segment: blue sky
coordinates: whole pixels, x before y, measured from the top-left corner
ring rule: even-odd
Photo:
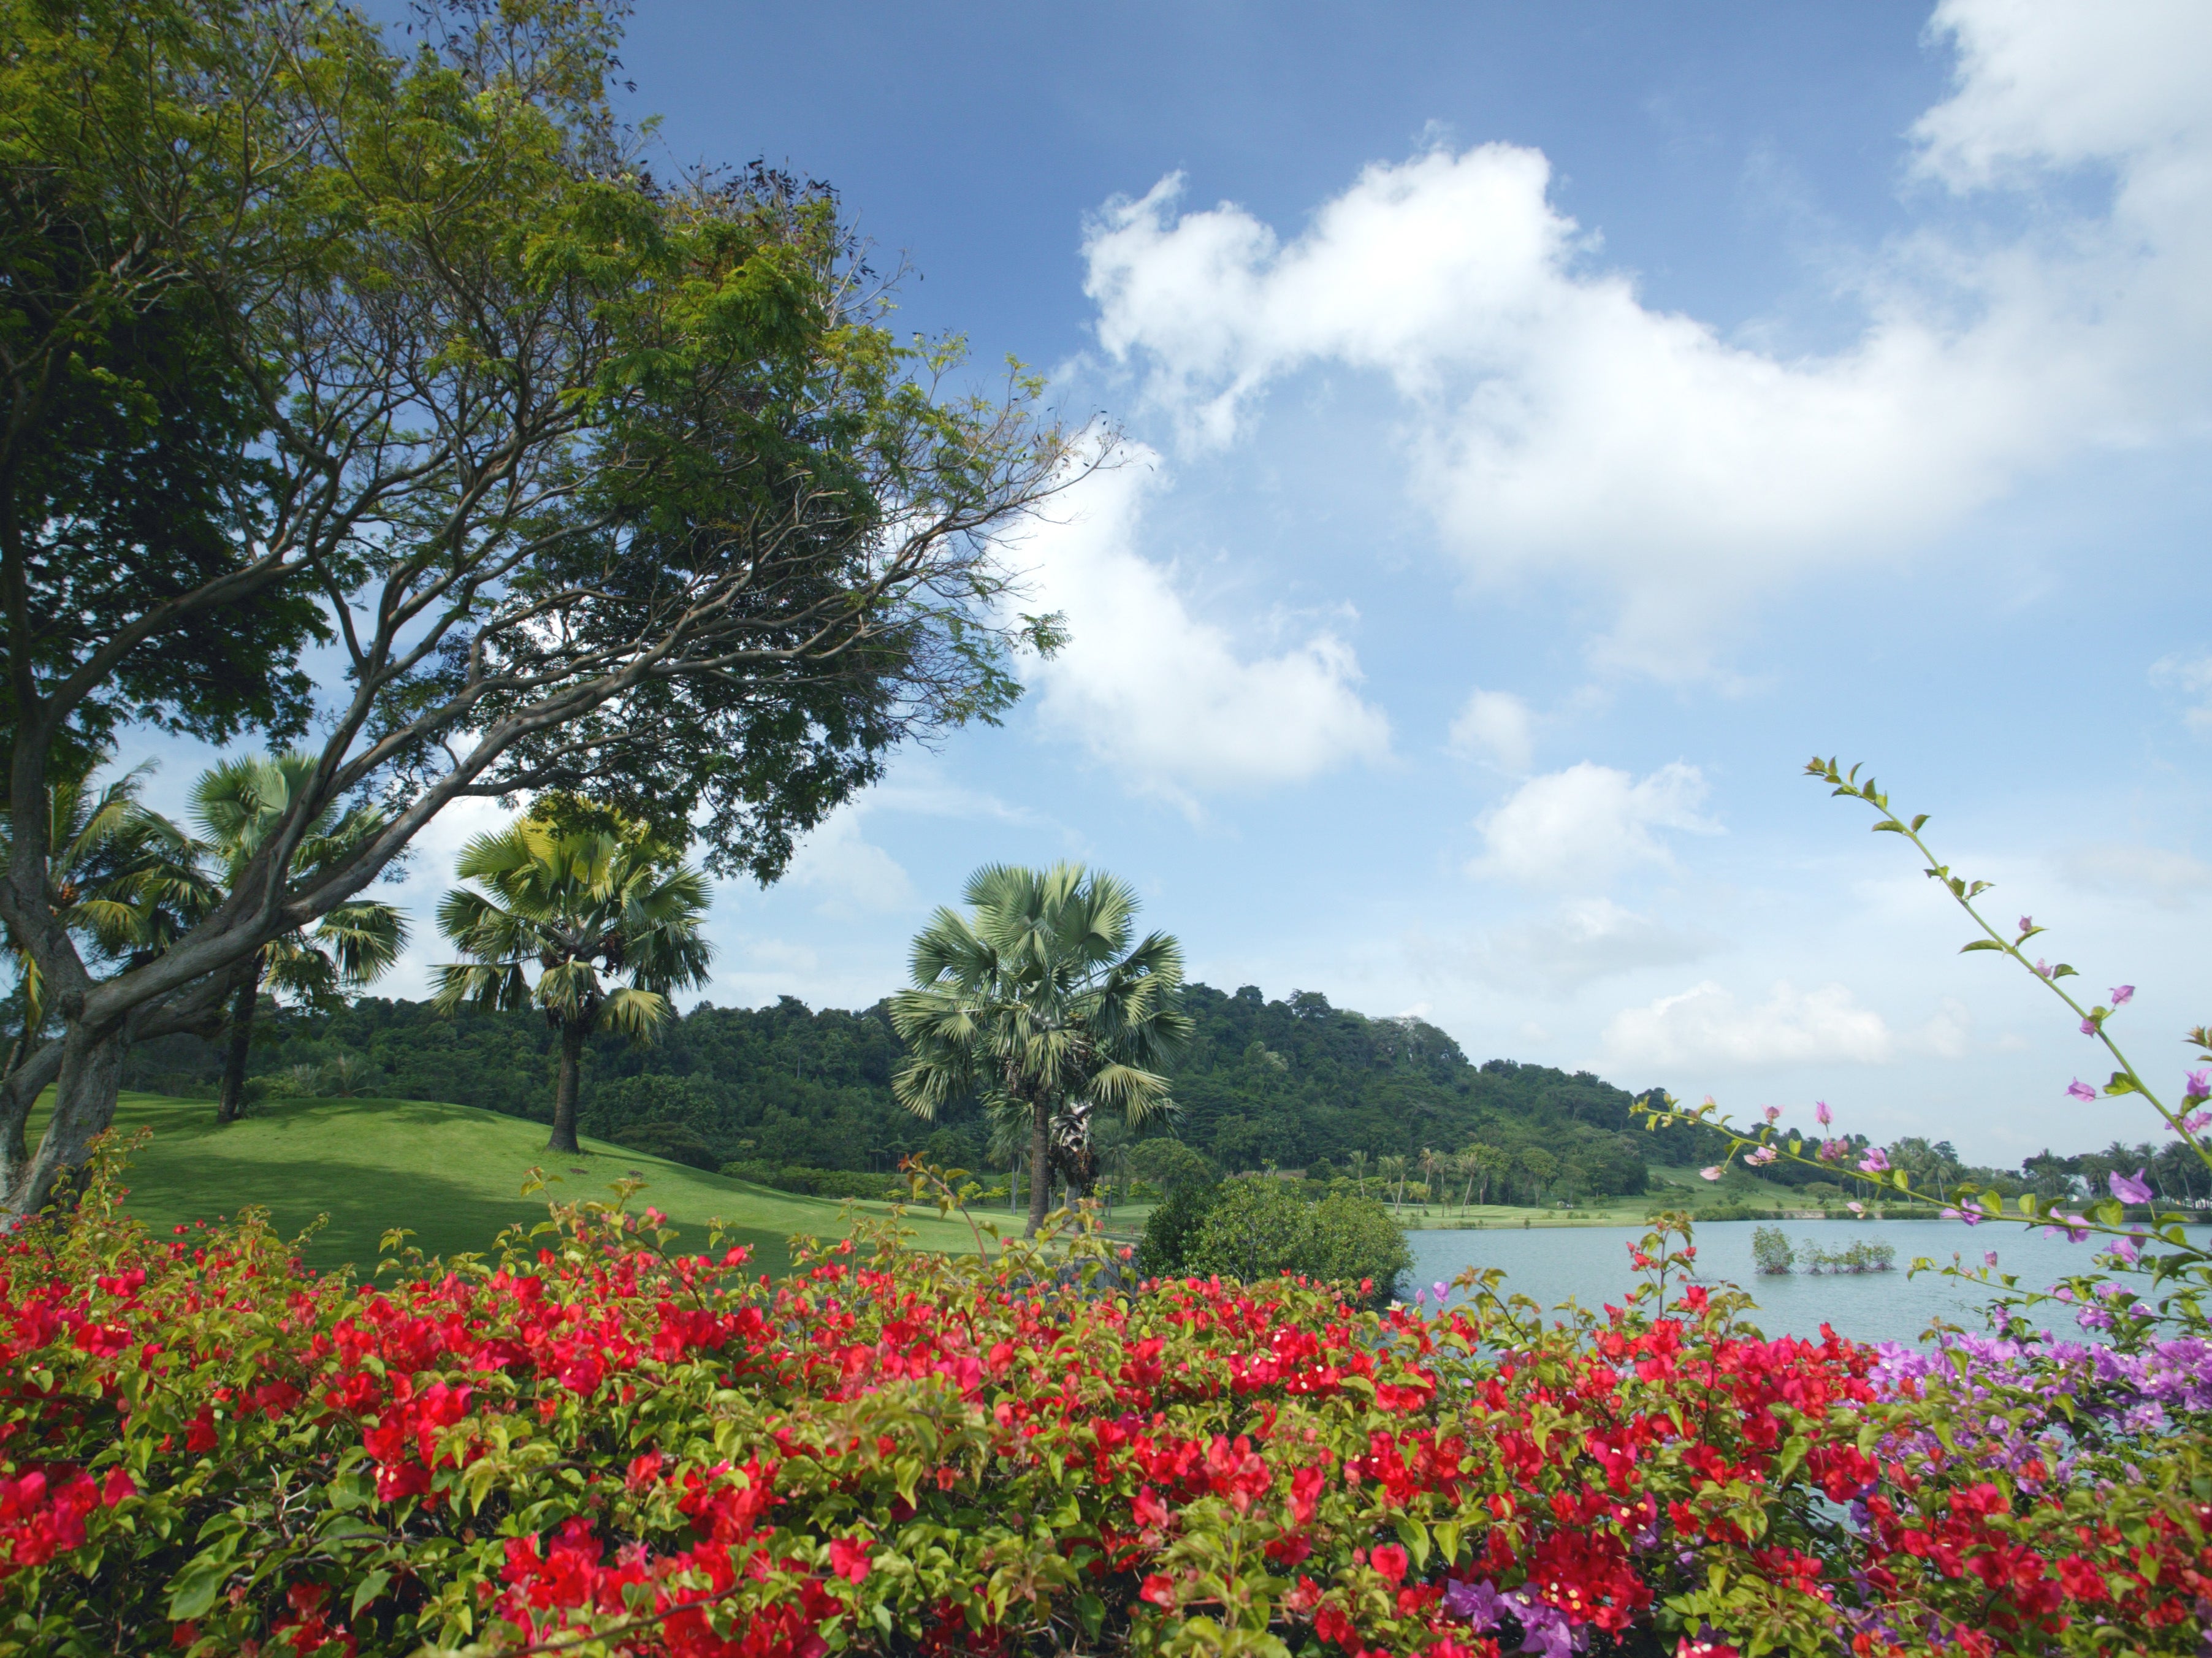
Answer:
[[[1954,950],[1969,935],[1899,843],[1796,774],[1814,750],[1866,760],[2012,918],[2031,911],[2093,988],[2140,987],[2117,1029],[2154,1075],[2179,1077],[2181,1029],[2209,1017],[2199,964],[2212,862],[2199,831],[2212,739],[2212,649],[2203,641],[2212,340],[2212,12],[2191,0],[1798,6],[763,6],[643,0],[623,59],[667,165],[763,156],[834,182],[886,262],[905,257],[904,319],[1047,368],[1067,413],[1119,422],[1124,462],[1079,487],[1014,554],[1076,635],[1008,724],[912,755],[813,838],[779,888],[725,887],[715,908],[716,1003],[868,1004],[897,983],[911,933],[979,862],[1078,858],[1132,878],[1203,980],[1436,1021],[1474,1056],[1542,1060],[1751,1111],[1826,1097],[1850,1127],[1947,1136],[1981,1159],[2154,1134],[2148,1114],[2064,1098],[2095,1056],[2027,976]],[[406,876],[422,937],[393,989],[420,989],[433,902],[474,817],[441,822]],[[181,789],[192,757],[167,751],[163,790]]]

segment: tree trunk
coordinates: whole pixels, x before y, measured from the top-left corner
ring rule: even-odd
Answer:
[[[1030,1203],[1024,1236],[1034,1237],[1042,1228],[1048,1211],[1053,1178],[1050,1139],[1050,1107],[1048,1100],[1041,1097],[1032,1102],[1031,1140],[1030,1156]]]
[[[228,1047],[216,1118],[220,1124],[238,1121],[244,1114],[244,1089],[253,1018],[258,1007],[259,963],[257,958],[253,970],[236,993],[230,1016]]]
[[[554,1121],[547,1151],[577,1155],[580,1151],[575,1133],[581,1059],[586,1034],[581,1024],[564,1024],[561,1029],[561,1054]]]
[[[71,1024],[63,1035],[54,1111],[34,1155],[14,1163],[3,1201],[6,1209],[18,1215],[35,1215],[59,1195],[64,1173],[75,1178],[85,1169],[91,1142],[112,1125],[119,1090],[120,1074],[128,1044],[120,1024],[94,1034],[81,1024]]]

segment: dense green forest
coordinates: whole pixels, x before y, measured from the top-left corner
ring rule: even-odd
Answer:
[[[1417,1018],[1368,1018],[1307,991],[1273,1002],[1250,986],[1231,993],[1194,984],[1185,993],[1197,1035],[1173,1080],[1179,1112],[1171,1131],[1227,1170],[1299,1167],[1353,1158],[1456,1152],[1475,1142],[1555,1162],[1543,1193],[1565,1198],[1644,1191],[1647,1162],[1680,1164],[1711,1152],[1692,1130],[1644,1131],[1631,1121],[1632,1095],[1591,1075],[1500,1060],[1474,1065],[1448,1034]],[[682,1125],[722,1160],[883,1171],[914,1151],[980,1167],[994,1163],[973,1108],[957,1108],[935,1126],[918,1121],[894,1103],[889,1084],[902,1049],[883,1009],[816,1011],[789,997],[765,1009],[696,1006],[643,1048],[608,1035],[593,1041],[582,1100],[585,1131],[610,1137],[649,1124]],[[550,1116],[556,1053],[554,1035],[536,1014],[438,1016],[422,1003],[365,997],[330,1015],[272,1011],[252,1062],[252,1074],[276,1084],[339,1076],[347,1093],[453,1101],[541,1121]],[[132,1055],[128,1085],[171,1092],[200,1092],[216,1077],[216,1049],[190,1038],[144,1045]],[[1516,1176],[1506,1175],[1492,1195],[1504,1197]]]
[[[1473,1064],[1448,1034],[1418,1018],[1369,1018],[1306,991],[1272,1002],[1250,986],[1230,993],[1195,983],[1184,994],[1197,1034],[1174,1078],[1177,1119],[1149,1133],[1176,1134],[1225,1170],[1348,1168],[1357,1155],[1408,1157],[1410,1178],[1421,1178],[1420,1153],[1489,1146],[1502,1154],[1487,1195],[1514,1202],[1641,1193],[1650,1165],[1698,1165],[1719,1155],[1717,1139],[1689,1127],[1647,1132],[1630,1118],[1634,1096],[1592,1075],[1499,1059]],[[787,996],[763,1009],[696,1006],[643,1048],[609,1034],[592,1039],[583,1093],[583,1129],[698,1162],[883,1173],[910,1152],[975,1169],[1000,1168],[973,1108],[956,1108],[936,1125],[920,1122],[894,1103],[889,1084],[902,1051],[884,1009],[816,1011]],[[537,1013],[437,1015],[425,1004],[366,996],[331,1014],[269,1009],[250,1067],[264,1088],[456,1102],[539,1121],[550,1120],[557,1042]],[[2019,1170],[1967,1168],[1946,1143],[1907,1138],[1891,1147],[1893,1159],[1933,1190],[1969,1177],[2009,1194],[2031,1188],[2054,1198],[2142,1166],[2172,1200],[2209,1196],[2202,1171],[2151,1145],[2029,1157]],[[169,1093],[211,1095],[220,1066],[215,1045],[180,1036],[140,1046],[130,1059],[125,1085]],[[1808,1188],[1808,1198],[1844,1194],[1845,1170],[1829,1175],[1782,1162],[1759,1171],[1766,1181]]]

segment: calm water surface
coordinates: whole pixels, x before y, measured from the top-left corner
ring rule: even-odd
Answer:
[[[1971,1229],[1953,1221],[1850,1221],[1771,1222],[1797,1245],[1809,1239],[1835,1251],[1857,1240],[1889,1242],[1896,1250],[1896,1269],[1881,1274],[1757,1277],[1751,1255],[1754,1223],[1715,1223],[1698,1228],[1699,1281],[1731,1280],[1753,1293],[1759,1309],[1752,1317],[1768,1335],[1817,1336],[1823,1321],[1856,1341],[1917,1343],[1931,1320],[1940,1318],[1979,1331],[1983,1292],[1929,1272],[1909,1276],[1907,1269],[1917,1255],[1947,1265],[1956,1253],[1978,1267],[1986,1249],[1996,1250],[2001,1271],[2018,1274],[2022,1288],[2043,1289],[2065,1271],[2087,1269],[2094,1245],[2042,1237],[2040,1230],[1989,1223]],[[1629,1265],[1627,1245],[1644,1235],[1638,1227],[1410,1231],[1406,1236],[1415,1263],[1403,1293],[1473,1266],[1504,1268],[1507,1292],[1527,1295],[1548,1308],[1571,1298],[1594,1311],[1619,1299],[1639,1280]]]

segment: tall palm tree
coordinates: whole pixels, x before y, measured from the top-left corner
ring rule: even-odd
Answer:
[[[912,1057],[894,1078],[894,1095],[921,1118],[933,1119],[947,1103],[974,1092],[1003,1127],[1027,1129],[1030,1175],[1027,1232],[1033,1236],[1044,1221],[1055,1169],[1085,1192],[1096,1181],[1089,1124],[1097,1108],[1118,1108],[1133,1126],[1172,1108],[1164,1067],[1188,1045],[1194,1023],[1179,1005],[1183,968],[1178,942],[1158,932],[1131,946],[1137,899],[1117,878],[1065,863],[1047,871],[993,865],[976,871],[963,890],[968,916],[941,908],[913,944],[912,987],[893,996],[890,1013]]]
[[[92,962],[119,963],[161,945],[173,931],[179,899],[189,911],[207,896],[193,866],[192,843],[173,823],[143,805],[140,794],[151,764],[140,765],[96,790],[90,780],[107,756],[94,753],[80,769],[57,775],[49,786],[47,805],[48,906],[56,920],[82,940]],[[21,1005],[21,1026],[9,1044],[1,1078],[14,1072],[36,1047],[49,1015],[43,978],[28,948],[10,932],[6,940]],[[8,856],[11,820],[0,814],[0,862]],[[23,1127],[18,1119],[12,1130],[20,1141]],[[27,1150],[20,1144],[14,1149],[19,1161]]]
[[[315,1005],[331,1005],[343,989],[359,988],[378,978],[395,962],[408,937],[404,917],[392,904],[358,900],[333,908],[310,932],[298,928],[269,941],[252,957],[234,998],[216,1120],[229,1122],[241,1115],[252,1031],[264,985]],[[295,752],[229,758],[201,774],[191,793],[191,814],[205,839],[204,853],[217,868],[214,884],[227,896],[282,825],[292,803],[311,781],[318,762],[313,755]],[[319,874],[343,859],[385,827],[385,815],[373,807],[359,807],[342,814],[332,808],[307,828],[291,859],[289,872],[295,877]]]
[[[616,1030],[639,1042],[650,1042],[669,1014],[668,992],[707,984],[712,950],[699,929],[710,900],[704,876],[625,824],[577,827],[541,809],[471,841],[458,863],[458,875],[481,886],[452,888],[439,908],[440,932],[471,960],[440,968],[433,1006],[448,1014],[465,1005],[489,1011],[537,1006],[560,1038],[560,1063],[549,1151],[574,1154],[580,1065],[586,1038],[596,1029]],[[539,970],[533,986],[526,969],[533,963]]]
[[[1382,1177],[1392,1190],[1394,1207],[1402,1212],[1404,1199],[1404,1189],[1409,1159],[1403,1155],[1385,1155],[1378,1158],[1377,1166]]]

